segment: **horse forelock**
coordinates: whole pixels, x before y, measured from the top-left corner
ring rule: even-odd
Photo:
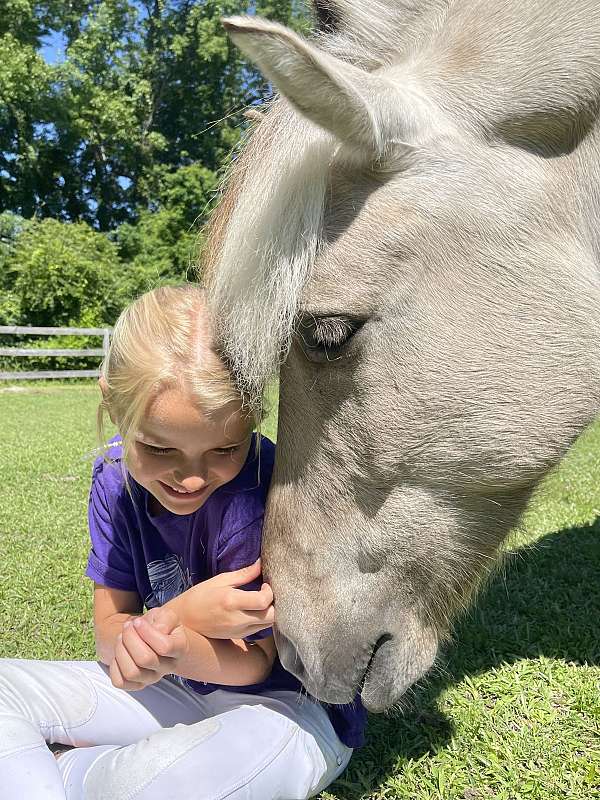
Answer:
[[[335,146],[329,136],[298,116],[284,100],[274,104],[256,129],[230,176],[225,194],[211,226],[205,270],[209,301],[213,313],[217,342],[240,387],[250,402],[255,403],[261,396],[265,384],[276,371],[290,344],[299,299],[320,245],[327,173]]]

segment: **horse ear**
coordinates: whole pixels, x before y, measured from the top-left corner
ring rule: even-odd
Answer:
[[[395,94],[394,86],[382,77],[374,75],[326,53],[280,24],[249,16],[238,16],[223,19],[223,24],[234,43],[258,66],[261,71],[297,109],[300,113],[344,142],[367,149],[377,155],[383,152],[389,129],[386,107],[397,108],[398,100],[390,104],[389,95]]]

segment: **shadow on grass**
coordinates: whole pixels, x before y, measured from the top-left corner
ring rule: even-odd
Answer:
[[[464,678],[504,664],[541,656],[577,664],[600,665],[600,643],[598,635],[598,621],[600,617],[600,517],[592,525],[567,529],[549,535],[532,546],[521,549],[509,556],[502,574],[497,575],[479,597],[475,607],[455,629],[454,644],[440,660],[445,671],[415,689],[413,697],[404,713],[388,716],[370,716],[369,728],[371,744],[356,753],[343,780],[333,785],[331,791],[341,798],[367,797],[377,790],[399,761],[438,751],[448,743],[453,733],[451,723],[437,708],[437,698],[445,687]]]

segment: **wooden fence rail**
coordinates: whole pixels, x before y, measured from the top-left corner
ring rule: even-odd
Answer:
[[[0,336],[8,335],[65,336],[93,336],[102,337],[103,343],[102,348],[91,348],[87,349],[0,347],[0,356],[9,357],[51,357],[56,356],[79,357],[103,357],[107,354],[109,345],[112,328],[33,327],[27,326],[0,326]],[[99,369],[81,369],[74,370],[4,371],[0,371],[0,380],[24,380],[91,377],[99,377]]]

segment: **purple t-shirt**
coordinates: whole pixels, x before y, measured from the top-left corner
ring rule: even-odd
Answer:
[[[99,458],[94,465],[88,512],[91,547],[86,574],[98,584],[112,588],[137,592],[146,608],[161,606],[194,585],[223,572],[232,571],[254,563],[260,554],[263,518],[266,496],[272,473],[275,447],[271,441],[261,436],[260,458],[256,453],[254,436],[243,469],[233,480],[217,489],[196,512],[188,515],[177,515],[167,510],[153,516],[149,511],[150,493],[129,476],[129,492],[125,483],[120,444],[115,440],[103,458]],[[218,689],[256,694],[263,691],[300,690],[300,682],[276,658],[270,676],[260,684],[235,687],[188,680],[183,681],[196,692],[206,694]],[[358,699],[353,704],[324,706],[340,739],[350,748],[364,744],[365,711]],[[263,581],[258,580],[240,588],[257,590]],[[269,629],[247,638],[252,640],[272,634]]]

